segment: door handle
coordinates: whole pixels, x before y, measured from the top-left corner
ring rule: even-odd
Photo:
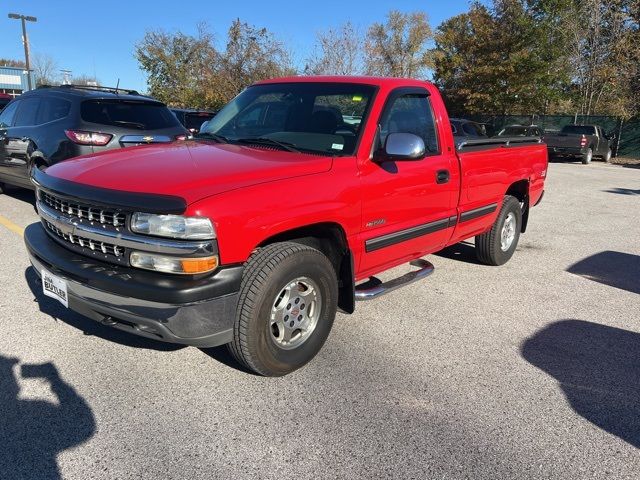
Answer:
[[[450,172],[447,170],[438,170],[436,174],[436,182],[439,184],[443,184],[448,182],[450,178]]]

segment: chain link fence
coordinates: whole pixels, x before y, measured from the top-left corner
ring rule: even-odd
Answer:
[[[614,156],[640,159],[640,117],[634,117],[628,120],[624,120],[618,117],[594,115],[590,116],[574,115],[485,115],[472,115],[464,117],[487,125],[488,134],[496,133],[506,125],[536,125],[549,132],[557,132],[564,126],[570,124],[591,124],[601,126],[606,133],[614,137],[612,148]]]

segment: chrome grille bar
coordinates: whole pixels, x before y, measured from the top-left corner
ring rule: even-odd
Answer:
[[[103,209],[69,201],[44,191],[40,189],[40,200],[46,205],[66,215],[82,219],[85,218],[91,222],[97,222],[104,225],[111,225],[115,227],[122,227],[126,225],[126,214],[118,211],[107,209]]]
[[[84,245],[78,241],[78,245],[91,248],[90,240],[94,242],[94,247],[103,243],[117,246],[123,249],[130,249],[155,253],[186,256],[209,256],[218,252],[212,241],[177,241],[133,234],[122,231],[108,230],[101,226],[96,226],[84,223],[80,219],[71,218],[48,206],[43,201],[37,201],[38,211],[43,221],[52,225],[65,235],[75,240],[76,237],[81,238]]]
[[[65,241],[85,247],[89,248],[93,251],[99,250],[106,255],[111,255],[117,258],[123,256],[124,252],[123,248],[109,243],[101,242],[96,242],[90,239],[83,237],[66,233],[55,225],[45,220],[45,223],[48,229],[54,233],[60,238]]]

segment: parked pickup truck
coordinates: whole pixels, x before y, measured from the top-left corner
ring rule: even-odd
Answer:
[[[609,137],[604,133],[601,127],[594,125],[565,125],[558,135],[544,135],[543,140],[547,145],[549,158],[580,158],[583,164],[589,164],[594,157],[598,157],[607,162],[610,161],[612,153]]]
[[[359,77],[295,77],[258,82],[236,97],[191,141],[143,146],[91,155],[32,171],[41,221],[26,228],[25,239],[31,261],[43,281],[43,293],[98,322],[154,339],[202,347],[227,344],[240,363],[261,375],[278,376],[299,368],[315,356],[329,335],[337,309],[353,314],[357,300],[371,299],[430,274],[434,267],[422,257],[473,236],[479,261],[496,266],[509,261],[527,224],[531,208],[542,198],[547,167],[546,147],[539,139],[503,137],[466,142],[457,152],[447,113],[438,90],[430,83],[414,80]],[[414,268],[408,274],[383,283],[374,275],[409,262]]]

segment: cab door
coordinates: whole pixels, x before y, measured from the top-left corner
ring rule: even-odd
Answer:
[[[5,169],[4,164],[8,161],[9,152],[8,148],[10,140],[9,141],[16,113],[20,102],[20,100],[13,100],[0,114],[0,174],[4,174]]]
[[[37,97],[31,97],[20,100],[12,126],[8,128],[5,135],[4,144],[5,153],[2,164],[3,174],[8,176],[15,177],[22,183],[28,182],[28,177],[27,173],[30,150],[36,127],[36,120],[41,99]]]
[[[456,222],[456,208],[459,190],[459,170],[457,158],[449,147],[444,151],[439,133],[441,127],[436,122],[428,90],[421,88],[400,88],[391,93],[378,121],[378,138],[374,148],[379,152],[363,164],[361,174],[363,194],[362,203],[362,238],[365,252],[360,263],[359,274],[361,278],[442,248],[451,236]],[[392,133],[411,133],[422,138],[426,147],[426,156],[415,160],[393,160],[384,158],[384,147],[387,136]]]

